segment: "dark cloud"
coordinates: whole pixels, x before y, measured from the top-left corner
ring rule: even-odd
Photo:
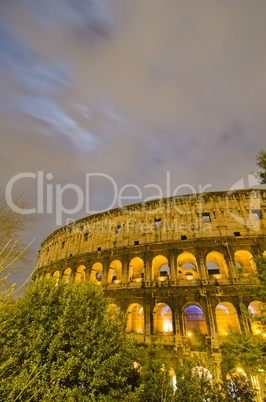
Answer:
[[[266,63],[265,48],[266,27],[265,22],[266,0],[257,0],[256,6],[249,0],[222,1],[218,0],[185,1],[167,0],[113,0],[76,1],[64,0],[0,1],[0,110],[2,114],[1,162],[1,183],[2,189],[13,173],[42,170],[54,173],[54,183],[76,183],[83,188],[86,173],[103,172],[113,177],[119,188],[128,183],[133,183],[144,189],[145,184],[156,183],[165,190],[166,171],[171,172],[172,190],[184,182],[187,193],[192,186],[196,192],[209,183],[209,190],[225,190],[242,177],[246,178],[256,167],[254,159],[258,151],[265,146]],[[96,205],[108,205],[112,199],[112,186],[102,182],[91,187],[91,196]],[[40,217],[39,233],[40,239],[56,228],[54,215]],[[35,189],[33,184],[29,195],[35,203]],[[84,208],[72,218],[78,218],[87,214]]]

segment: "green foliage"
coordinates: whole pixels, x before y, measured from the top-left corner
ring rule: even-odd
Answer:
[[[248,374],[252,374],[255,375],[261,372],[261,370],[266,370],[265,347],[265,340],[261,337],[255,337],[251,335],[246,335],[238,333],[230,333],[226,338],[221,347],[222,349],[222,370],[225,377],[233,368],[240,367]]]
[[[218,382],[215,373],[216,372],[213,360],[210,357],[206,356],[197,357],[189,355],[177,364],[174,368],[176,376],[176,390],[171,400],[171,401],[182,402],[200,402],[204,401],[213,402],[217,402],[230,400],[227,391],[227,384],[222,384]]]
[[[116,313],[109,306],[110,300],[104,298],[102,289],[88,281],[77,284],[65,285],[61,281],[57,284],[52,280],[44,280],[38,281],[26,290],[26,294],[16,302],[2,302],[0,310],[0,401],[7,401],[100,401],[116,401],[125,400],[136,381],[137,373],[133,367],[135,350],[133,340],[127,338],[125,334],[125,319],[121,313]]]
[[[261,184],[266,184],[266,152],[262,150],[261,150],[257,156],[255,160],[259,169],[258,173],[256,175],[258,179],[259,179]]]
[[[154,344],[150,344],[145,348],[143,347],[138,350],[137,361],[139,366],[138,369],[140,376],[138,381],[138,385],[135,390],[135,392],[130,401],[139,402],[147,402],[168,401],[170,396],[173,392],[170,379],[169,370],[169,364],[163,364],[162,356],[161,356],[163,349],[161,346],[155,346]]]

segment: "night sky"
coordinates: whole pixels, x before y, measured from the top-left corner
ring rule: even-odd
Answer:
[[[261,148],[265,149],[266,105],[266,0],[261,0],[56,0],[1,0],[0,5],[0,107],[1,129],[0,166],[1,171],[0,186],[2,193],[11,178],[20,172],[44,173],[44,196],[47,182],[52,186],[74,183],[85,193],[86,173],[102,173],[111,176],[120,190],[125,184],[135,184],[142,192],[142,199],[160,197],[155,187],[145,188],[148,184],[157,184],[166,196],[166,175],[171,177],[171,191],[180,186],[179,193],[199,192],[205,185],[208,191],[228,190],[239,180],[245,187],[257,185],[247,177],[256,169],[255,158]],[[104,177],[95,176],[89,183],[90,210],[94,211],[108,208],[114,197],[113,184]],[[58,228],[55,213],[55,194],[52,201],[53,213],[37,213],[34,248],[38,251],[41,240]],[[36,179],[27,178],[17,181],[13,190],[18,193],[25,190],[25,196],[36,208],[37,196]],[[77,196],[72,189],[64,193],[64,206],[72,209],[77,204]],[[63,216],[62,225],[67,223],[66,218],[77,219],[87,215],[85,205],[76,213]],[[136,189],[131,188],[126,194],[136,196]],[[139,201],[129,198],[124,204]]]

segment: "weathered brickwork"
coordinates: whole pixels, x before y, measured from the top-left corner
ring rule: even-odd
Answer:
[[[104,288],[105,294],[113,299],[115,305],[128,314],[127,332],[132,334],[143,344],[150,342],[152,334],[157,334],[157,342],[163,344],[173,356],[188,349],[209,351],[218,362],[220,357],[219,346],[226,335],[228,324],[244,333],[251,333],[260,336],[264,330],[253,327],[241,314],[240,301],[255,312],[259,302],[248,298],[241,299],[239,292],[239,283],[244,280],[239,278],[240,268],[247,275],[256,269],[253,256],[266,254],[266,190],[247,190],[230,192],[214,192],[149,201],[145,204],[136,204],[87,217],[76,222],[72,225],[58,229],[43,241],[33,279],[44,275],[57,276],[66,281],[75,280],[90,279]]]

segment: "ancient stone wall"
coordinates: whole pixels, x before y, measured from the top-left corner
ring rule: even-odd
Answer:
[[[262,334],[264,330],[253,328],[246,318],[241,316],[239,288],[240,281],[245,281],[245,276],[256,270],[254,255],[266,255],[266,190],[242,190],[232,192],[216,192],[169,198],[149,202],[145,204],[137,204],[87,217],[56,231],[46,238],[42,244],[33,279],[44,275],[56,276],[64,281],[90,279],[104,288],[106,296],[111,297],[115,306],[120,308],[128,314],[127,332],[132,334],[143,344],[150,342],[152,333],[158,335],[157,341],[171,348],[172,352],[189,347],[195,350],[210,350],[214,356],[218,351],[230,325],[244,333]],[[241,301],[255,311],[258,306],[258,301],[247,298]],[[239,271],[244,272],[244,278],[240,279]]]

